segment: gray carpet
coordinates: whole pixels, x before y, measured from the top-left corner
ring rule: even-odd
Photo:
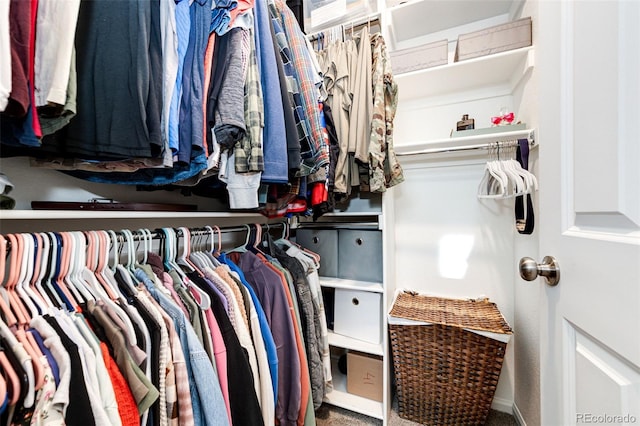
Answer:
[[[336,407],[327,404],[323,404],[316,413],[317,426],[336,426],[340,425],[359,426],[365,426],[372,425],[381,426],[383,421]],[[518,426],[518,424],[513,416],[507,413],[491,410],[485,426]],[[388,426],[415,426],[420,424],[399,417],[395,408],[391,414],[388,424]]]

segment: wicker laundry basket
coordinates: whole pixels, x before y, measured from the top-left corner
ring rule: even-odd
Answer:
[[[426,296],[411,292],[403,292],[398,294],[389,315],[389,327],[398,399],[399,416],[422,424],[437,425],[483,425],[487,418],[498,381],[508,339],[513,332],[495,305],[488,301],[473,301]],[[477,330],[481,334],[468,330]],[[413,325],[418,322],[423,325]]]

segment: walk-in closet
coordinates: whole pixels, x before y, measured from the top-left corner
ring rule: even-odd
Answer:
[[[462,424],[522,426],[640,423],[640,151],[635,135],[640,111],[640,3],[629,0],[593,1],[577,0],[0,0],[0,423],[4,425],[278,426]]]

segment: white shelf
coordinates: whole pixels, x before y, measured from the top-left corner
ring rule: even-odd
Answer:
[[[382,344],[375,344],[334,333],[330,329],[328,338],[330,346],[342,348],[376,355],[382,356],[384,352]]]
[[[394,147],[398,155],[428,154],[439,153],[443,154],[458,151],[463,151],[487,148],[487,144],[498,142],[512,141],[519,139],[529,139],[531,149],[537,146],[533,137],[534,133],[534,129],[524,129],[507,132],[500,132],[487,134],[450,138],[436,139],[423,141],[411,142]]]
[[[404,101],[438,97],[488,88],[494,92],[498,90],[510,94],[534,63],[533,48],[532,46],[486,56],[420,70],[394,75],[399,87],[399,102]]]
[[[363,414],[379,419],[383,419],[383,403],[352,394],[347,392],[347,377],[338,370],[337,366],[337,362],[332,362],[332,376],[333,390],[326,395],[324,399],[325,402],[345,409]]]
[[[387,5],[394,5],[389,9],[392,27],[396,41],[406,40],[441,31],[501,15],[509,14],[522,0],[494,0],[490,1],[462,0],[451,1],[447,0],[423,0],[411,1],[398,4],[400,0],[386,0]]]
[[[326,287],[343,289],[365,291],[377,293],[382,293],[384,290],[382,283],[376,282],[372,282],[360,281],[344,279],[329,277],[320,277],[320,282],[321,286]]]
[[[0,212],[0,220],[34,220],[57,219],[84,219],[88,220],[95,219],[141,219],[176,218],[236,218],[240,217],[255,218],[266,218],[259,213],[208,212],[196,212],[192,211],[178,212],[136,211],[83,211],[61,210],[4,210]]]

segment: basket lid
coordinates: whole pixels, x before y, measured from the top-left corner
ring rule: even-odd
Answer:
[[[389,315],[393,317],[457,327],[473,330],[486,331],[499,334],[512,334],[512,330],[498,309],[495,303],[485,300],[476,301],[472,300],[454,299],[423,295],[413,292],[405,291],[398,294]]]

